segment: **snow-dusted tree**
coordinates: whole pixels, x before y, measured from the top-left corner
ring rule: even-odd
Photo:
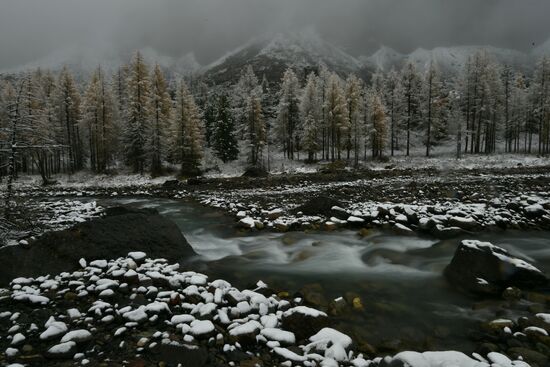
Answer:
[[[126,86],[126,108],[124,112],[125,125],[123,131],[123,143],[126,162],[133,167],[134,172],[143,174],[145,167],[147,155],[146,144],[151,134],[151,110],[150,95],[151,87],[148,68],[141,54],[138,51],[134,56],[131,63],[128,68],[128,76]]]
[[[234,115],[237,120],[239,135],[244,140],[247,147],[247,161],[253,167],[258,167],[263,165],[263,150],[267,143],[267,128],[263,113],[262,101],[263,99],[263,91],[251,66],[248,66],[243,73],[239,81],[233,91],[233,97]]]
[[[126,106],[127,98],[127,89],[126,91],[128,77],[129,73],[128,65],[121,65],[117,70],[112,77],[112,85],[113,97],[116,103],[117,111],[117,115],[120,117],[124,116],[124,114],[127,109],[127,104]]]
[[[261,101],[261,96],[253,93],[248,99],[245,109],[246,113],[246,117],[247,131],[246,138],[249,145],[249,149],[248,162],[251,167],[259,167],[263,166],[263,150],[266,143],[266,127],[263,115]]]
[[[231,101],[233,108],[233,113],[236,120],[239,135],[241,139],[245,138],[247,128],[246,119],[247,121],[246,112],[246,108],[249,98],[252,94],[259,94],[260,85],[258,79],[254,73],[252,66],[248,65],[243,71],[237,83],[233,88],[231,96]]]
[[[90,167],[94,172],[105,172],[109,163],[113,160],[116,149],[116,137],[117,131],[115,119],[117,113],[115,102],[111,93],[110,88],[105,79],[105,75],[100,67],[93,74],[84,95],[82,106],[82,122],[86,130],[89,151]]]
[[[341,81],[337,75],[334,72],[329,79],[325,94],[325,109],[328,131],[328,138],[330,150],[330,156],[332,160],[341,159],[341,152],[344,147],[345,140],[347,136],[350,126],[349,115],[345,95],[341,85]]]
[[[320,126],[322,119],[321,102],[319,94],[318,79],[314,73],[309,73],[306,84],[304,89],[300,103],[300,114],[303,125],[302,132],[301,130],[302,136],[301,140],[303,149],[307,152],[308,156],[307,160],[310,162],[314,160],[319,149],[319,138]]]
[[[374,91],[380,95],[383,95],[386,85],[386,76],[382,71],[378,69],[374,73],[371,78],[370,84],[370,88],[373,92]]]
[[[402,77],[403,93],[405,113],[406,139],[406,155],[410,156],[411,136],[411,129],[416,127],[420,122],[421,115],[420,110],[421,78],[413,64],[409,62],[403,68],[401,73]]]
[[[294,153],[300,151],[300,134],[298,134],[299,126],[299,101],[300,87],[298,79],[293,70],[289,67],[285,72],[282,78],[279,94],[279,100],[277,112],[277,133],[279,140],[282,144],[284,156],[292,160],[294,159]]]
[[[200,166],[203,155],[203,146],[204,142],[203,131],[203,123],[201,119],[199,108],[196,104],[193,96],[188,89],[186,83],[182,80],[178,87],[176,95],[176,111],[173,121],[172,134],[173,138],[172,145],[172,154],[175,159],[175,162],[181,164],[181,173],[185,175],[198,175],[200,172]]]
[[[69,161],[68,166],[68,170],[72,172],[83,168],[83,163],[84,153],[82,145],[82,141],[79,124],[80,120],[80,95],[77,86],[71,73],[67,68],[63,68],[59,76],[56,91],[56,104],[59,126],[63,131],[64,138],[63,142],[68,148]]]
[[[426,136],[425,140],[426,150],[426,156],[429,158],[434,136],[434,131],[441,129],[441,126],[443,122],[442,117],[443,100],[440,74],[438,68],[432,60],[423,81],[424,112],[426,127]]]
[[[466,142],[467,146],[469,141],[470,153],[479,153],[483,151],[489,153],[496,150],[496,142],[498,123],[500,119],[503,89],[500,71],[500,66],[495,63],[491,60],[486,52],[479,52],[468,61],[465,69],[464,84],[466,90],[464,94],[466,101],[466,127],[467,131]]]
[[[217,104],[214,115],[215,117],[215,123],[213,124],[212,141],[212,146],[217,157],[225,163],[235,160],[238,158],[239,151],[238,142],[236,138],[236,130],[234,118],[231,113],[229,99],[224,93],[218,97]]]
[[[388,73],[384,90],[385,92],[385,97],[390,123],[390,148],[391,156],[394,156],[395,150],[399,149],[399,128],[403,107],[403,89],[401,81],[401,77],[397,71],[393,69]]]
[[[364,107],[362,94],[363,88],[362,82],[355,75],[351,75],[347,78],[346,85],[346,92],[345,90],[349,122],[349,127],[347,137],[347,143],[348,153],[347,158],[350,159],[350,150],[353,150],[354,166],[357,167],[359,163],[360,150],[362,145],[361,143],[361,139],[363,135]]]
[[[512,152],[513,136],[514,138],[513,130],[511,122],[511,114],[510,116],[511,108],[512,91],[514,80],[514,75],[513,70],[508,64],[503,67],[502,77],[504,90],[503,91],[504,115],[504,128],[505,150],[507,152]]]
[[[539,154],[546,154],[550,153],[550,57],[546,56],[541,59],[538,63],[533,80],[533,98],[535,106],[535,116],[534,116],[537,122],[537,131],[539,136],[538,143],[538,150]]]
[[[370,129],[372,153],[373,158],[382,158],[384,150],[386,146],[387,134],[387,119],[382,97],[379,92],[371,88],[367,93],[368,106],[367,115],[367,119]]]
[[[322,64],[319,67],[319,75],[317,80],[318,94],[320,99],[321,119],[320,125],[321,135],[321,142],[322,158],[328,160],[330,159],[330,138],[329,115],[326,106],[327,94],[327,90],[331,76],[332,75],[326,65]]]
[[[172,124],[172,101],[168,91],[167,83],[163,73],[158,64],[154,68],[151,77],[150,107],[151,113],[151,135],[148,141],[148,151],[151,163],[151,173],[156,176],[162,172],[162,163],[167,154],[166,141],[168,137],[168,130]]]
[[[521,149],[521,134],[524,133],[527,138],[527,130],[528,126],[527,122],[530,114],[527,110],[530,110],[528,102],[528,92],[525,77],[522,73],[516,73],[511,87],[510,108],[509,115],[510,113],[510,119],[512,146],[511,151],[518,153]],[[527,148],[525,145],[525,152]]]
[[[461,97],[460,93],[457,89],[449,90],[448,97],[448,110],[447,108],[448,116],[448,126],[452,133],[454,131],[456,138],[456,159],[460,159],[462,156],[463,130],[463,117],[462,110]]]
[[[11,199],[13,184],[18,168],[29,171],[33,165],[37,167],[45,185],[49,182],[49,176],[44,165],[45,153],[49,152],[55,143],[49,140],[47,132],[49,127],[43,113],[43,97],[40,80],[40,75],[36,73],[28,73],[17,79],[15,88],[8,82],[2,93],[2,97],[4,112],[2,118],[4,122],[2,132],[6,139],[3,148],[8,152],[7,173],[7,186],[5,202],[6,206],[6,215],[8,216],[12,207]]]

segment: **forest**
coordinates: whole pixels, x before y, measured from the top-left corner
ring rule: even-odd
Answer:
[[[1,81],[0,112],[0,173],[10,181],[19,173],[39,173],[46,185],[57,173],[72,173],[86,168],[101,174],[124,166],[137,173],[157,175],[177,167],[183,176],[200,175],[203,155],[212,154],[223,164],[237,159],[246,167],[267,167],[270,152],[282,152],[285,159],[310,162],[344,160],[353,168],[370,159],[384,159],[397,155],[425,154],[428,158],[439,144],[454,144],[457,159],[466,154],[497,154],[501,152],[524,154],[547,155],[550,151],[550,57],[541,58],[531,76],[497,63],[483,51],[471,56],[463,70],[456,76],[441,74],[436,63],[431,63],[425,73],[420,73],[411,62],[400,70],[376,71],[367,82],[354,75],[340,76],[322,65],[308,73],[288,67],[278,84],[272,85],[248,67],[241,71],[240,79],[233,85],[212,85],[200,78],[168,78],[159,65],[147,65],[138,51],[129,64],[119,68],[115,75],[107,75],[99,66],[89,78],[81,77],[77,81],[68,68],[55,72],[40,69],[6,77]]]

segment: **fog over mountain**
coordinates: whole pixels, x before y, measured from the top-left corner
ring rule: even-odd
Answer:
[[[546,18],[550,11],[550,3],[546,0],[467,0],[455,1],[431,0],[346,0],[340,1],[318,0],[160,0],[153,1],[139,0],[16,0],[4,0],[0,5],[0,70],[8,70],[23,65],[35,65],[47,61],[54,62],[61,58],[85,59],[92,63],[126,57],[134,49],[148,49],[190,65],[196,60],[201,65],[209,64],[253,38],[283,31],[300,30],[306,27],[315,28],[324,40],[336,45],[354,57],[373,54],[382,46],[387,46],[407,55],[418,48],[430,49],[441,46],[488,45],[530,53],[550,37],[550,23]]]

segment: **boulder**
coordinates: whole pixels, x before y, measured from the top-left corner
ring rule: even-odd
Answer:
[[[250,167],[245,170],[245,171],[242,176],[243,177],[256,178],[263,178],[268,177],[269,173],[268,172],[265,168],[259,167]]]
[[[175,343],[160,343],[153,348],[153,353],[157,355],[157,359],[173,365],[177,365],[179,364],[190,367],[197,367],[206,366],[208,361],[208,350],[205,348],[200,346]]]
[[[100,259],[110,259],[127,256],[129,252],[141,251],[153,258],[164,258],[172,262],[179,262],[196,254],[175,223],[162,216],[155,209],[136,209],[125,207],[115,207],[107,209],[104,217],[78,224],[66,230],[46,233],[31,243],[28,249],[18,246],[5,247],[0,249],[0,258],[11,259],[0,268],[0,287],[8,285],[11,280],[18,277],[33,277],[48,274],[55,274],[67,271],[76,271],[79,267],[79,259],[83,258],[89,261]]]
[[[344,214],[346,214],[339,210],[333,210],[334,207],[340,208],[344,206],[342,203],[329,197],[323,196],[319,196],[311,199],[304,204],[300,206],[293,211],[296,213],[301,212],[305,215],[309,215],[313,216],[318,215],[323,215],[327,217],[331,217],[333,216],[339,218]],[[347,214],[345,217],[348,218]]]
[[[294,333],[298,341],[307,339],[318,332],[323,328],[328,326],[328,318],[325,313],[305,306],[299,306],[283,312],[282,321],[282,328],[287,331]]]
[[[163,188],[170,189],[180,189],[184,187],[184,183],[182,181],[175,179],[173,180],[169,180],[165,181],[162,185]]]
[[[450,283],[465,291],[484,294],[499,295],[508,287],[516,287],[526,289],[541,287],[548,285],[548,279],[540,270],[523,260],[513,256],[505,249],[495,246],[490,243],[471,240],[463,240],[457,249],[450,264],[445,268],[445,275]]]

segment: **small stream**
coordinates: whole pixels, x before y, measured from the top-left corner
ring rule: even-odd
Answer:
[[[373,230],[363,239],[355,231],[271,233],[267,231],[248,233],[236,231],[233,220],[219,211],[186,201],[151,198],[140,199],[101,199],[98,204],[108,206],[121,204],[155,208],[177,224],[199,256],[192,264],[212,278],[224,278],[239,287],[246,287],[261,279],[277,291],[294,292],[311,288],[322,302],[328,302],[341,296],[350,299],[360,297],[363,310],[351,310],[335,318],[338,327],[358,341],[376,345],[379,350],[434,350],[451,349],[472,352],[475,346],[468,337],[469,333],[478,329],[479,322],[499,318],[517,318],[520,314],[511,315],[499,310],[497,300],[482,307],[472,307],[477,301],[453,290],[442,276],[443,269],[450,261],[461,238],[440,241],[432,238],[412,236],[398,236],[390,232]],[[550,232],[503,232],[499,233],[481,233],[472,238],[491,242],[507,249],[513,254],[531,262],[545,272],[550,273]]]

